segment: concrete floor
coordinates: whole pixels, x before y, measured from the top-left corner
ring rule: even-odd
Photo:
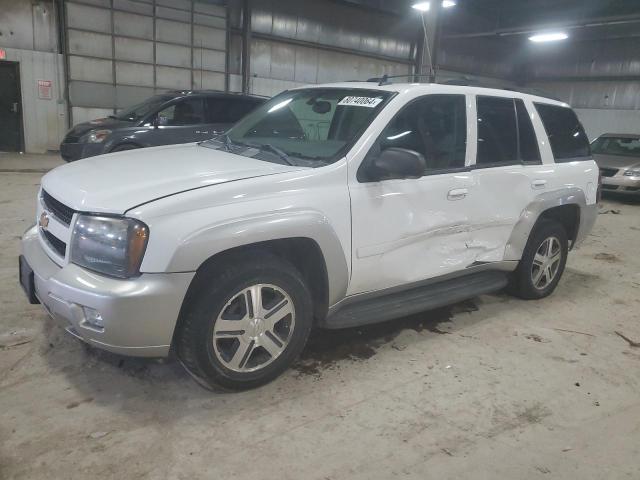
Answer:
[[[451,308],[423,314],[380,326],[340,332],[315,332],[303,359],[280,379],[263,388],[239,394],[213,394],[198,387],[176,363],[128,359],[91,350],[53,325],[39,306],[28,305],[16,281],[20,234],[33,222],[35,196],[41,173],[10,172],[20,166],[4,167],[0,157],[0,213],[2,221],[0,271],[0,479],[192,479],[196,478],[247,479],[388,479],[394,477],[417,479],[540,479],[640,479],[640,350],[614,332],[640,342],[640,258],[637,251],[640,232],[640,203],[606,200],[595,229],[582,248],[572,254],[557,293],[544,301],[524,302],[502,294],[482,297]],[[41,165],[57,162],[49,157]]]

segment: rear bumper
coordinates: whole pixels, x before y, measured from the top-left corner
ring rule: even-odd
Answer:
[[[83,143],[63,143],[60,146],[60,152],[61,156],[65,161],[69,162],[97,155],[104,153],[105,145],[102,143],[93,144]]]
[[[183,300],[194,273],[143,274],[136,278],[124,280],[111,278],[90,272],[73,264],[61,267],[50,259],[42,248],[38,238],[37,228],[35,227],[25,233],[22,240],[22,253],[34,272],[35,294],[51,317],[57,321],[70,333],[88,343],[102,349],[129,356],[162,357],[168,354],[175,326]],[[100,312],[104,325],[102,329],[87,323],[84,306]]]

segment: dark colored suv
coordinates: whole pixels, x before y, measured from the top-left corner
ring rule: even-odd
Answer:
[[[69,131],[60,146],[61,157],[67,162],[111,152],[162,145],[195,142],[205,140],[225,131],[232,125],[267,99],[259,97],[210,91],[172,91],[151,97],[145,101],[113,116],[78,124]]]

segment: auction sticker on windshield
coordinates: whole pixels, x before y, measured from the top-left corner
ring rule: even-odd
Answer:
[[[359,106],[373,108],[383,101],[383,98],[367,97],[351,96],[347,96],[338,103],[338,105],[351,106]]]

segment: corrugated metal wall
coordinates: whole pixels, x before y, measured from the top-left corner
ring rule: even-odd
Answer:
[[[324,0],[305,2],[297,0],[255,0],[251,2],[252,9],[251,74],[250,89],[252,93],[271,96],[287,88],[306,84],[369,78],[374,76],[411,73],[413,61],[412,38],[415,34],[415,23],[408,29],[401,18],[382,13],[364,10]],[[241,43],[239,36],[231,43],[232,72],[236,77],[240,74],[239,51]],[[239,89],[241,80],[237,77],[231,81],[234,88]],[[239,20],[239,14],[232,17]],[[241,27],[236,19],[236,27]]]
[[[478,38],[472,40],[466,39],[452,39],[442,38],[438,58],[438,63],[448,70],[470,73],[474,75],[504,79],[512,79],[515,74],[515,69],[520,61],[509,46],[496,39]]]
[[[530,85],[538,89],[548,92],[572,105],[578,113],[591,140],[606,132],[623,133],[640,133],[640,57],[638,53],[638,38],[595,41],[571,42],[561,45],[552,45],[530,51],[529,66]]]
[[[63,56],[57,53],[57,41],[56,14],[53,2],[49,1],[9,0],[0,0],[0,47],[6,51],[6,61],[19,62],[20,84],[22,96],[22,118],[24,137],[24,147],[27,152],[43,152],[57,149],[60,141],[66,129],[66,108],[64,100],[64,69]],[[52,82],[51,98],[38,98],[38,80],[48,80]]]
[[[189,0],[73,0],[65,3],[69,82],[69,98],[72,108],[73,123],[113,113],[117,109],[129,106],[159,91],[170,89],[184,89],[205,88],[225,90],[225,61],[227,45],[227,10],[225,6]]]

